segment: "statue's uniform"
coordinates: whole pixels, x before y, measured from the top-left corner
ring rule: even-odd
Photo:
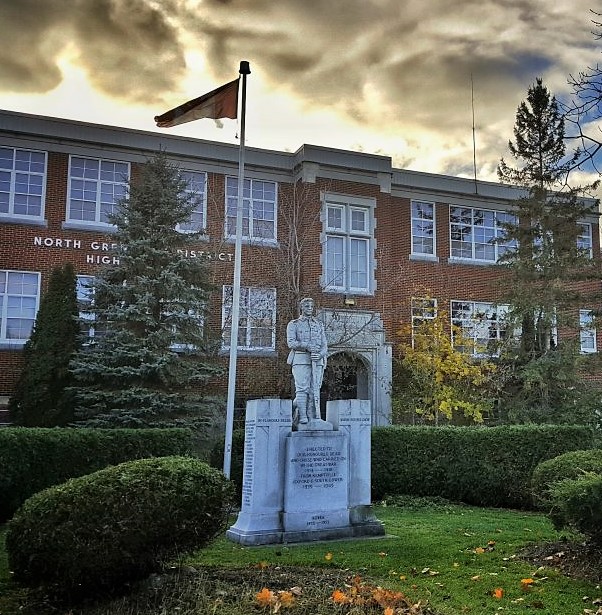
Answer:
[[[320,372],[320,381],[317,385],[321,385],[321,376],[326,365],[327,343],[323,325],[320,321],[313,317],[301,317],[288,323],[287,330],[287,344],[291,350],[288,356],[287,363],[292,366],[292,371],[295,384],[296,397],[294,401],[300,413],[302,423],[309,403],[309,407],[313,406],[314,393],[312,389],[312,368],[311,351],[319,353],[320,359],[315,362]],[[314,416],[319,419],[319,408]]]

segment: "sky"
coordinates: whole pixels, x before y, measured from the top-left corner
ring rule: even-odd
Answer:
[[[517,108],[538,76],[561,101],[571,92],[566,79],[600,62],[601,45],[592,34],[594,0],[0,0],[0,108],[31,113],[233,143],[238,142],[238,120],[200,120],[165,130],[155,127],[154,116],[236,78],[241,59],[249,62],[252,71],[247,80],[246,146],[295,152],[304,143],[391,156],[394,167],[473,178],[473,143],[476,149],[476,177],[497,182],[496,167],[501,157],[510,158],[508,148]]]

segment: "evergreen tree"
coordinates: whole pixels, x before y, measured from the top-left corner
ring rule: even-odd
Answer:
[[[204,394],[207,381],[222,370],[215,363],[203,325],[210,289],[208,269],[206,262],[186,256],[186,250],[198,241],[198,234],[178,232],[177,225],[190,219],[196,201],[178,170],[162,153],[145,163],[138,181],[131,182],[128,194],[111,220],[116,226],[115,238],[119,263],[101,270],[94,282],[94,299],[90,307],[94,320],[94,343],[84,346],[71,365],[77,379],[76,396],[76,416],[79,424],[95,426],[146,427],[183,424],[193,426],[205,422],[211,405]]]
[[[42,298],[32,333],[23,350],[23,368],[14,393],[9,400],[9,410],[12,421],[18,425],[48,427],[66,425],[72,418],[72,407],[68,397],[64,393],[65,389],[71,382],[71,376],[69,372],[69,362],[78,347],[78,309],[76,295],[76,280],[73,266],[69,263],[52,270],[48,288]]]
[[[578,155],[567,156],[564,138],[564,122],[555,99],[543,84],[540,78],[528,90],[527,100],[518,105],[514,130],[514,142],[509,141],[509,151],[518,163],[514,168],[501,159],[497,173],[501,181],[523,187],[524,195],[515,202],[516,221],[504,224],[506,235],[503,240],[509,247],[499,261],[509,272],[505,297],[501,300],[510,303],[514,328],[520,331],[518,348],[513,346],[514,340],[508,339],[511,352],[507,352],[504,372],[506,376],[504,398],[516,411],[519,407],[523,419],[548,421],[555,415],[559,419],[562,408],[572,407],[580,387],[578,338],[579,310],[593,304],[584,282],[599,276],[599,264],[582,245],[583,228],[579,223],[596,214],[597,202],[584,198],[587,187],[571,187],[567,177]],[[557,330],[561,330],[566,340],[560,347],[557,343]]]

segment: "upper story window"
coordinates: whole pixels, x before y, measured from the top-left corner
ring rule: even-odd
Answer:
[[[46,179],[46,152],[0,147],[0,216],[10,216],[26,219],[42,219],[44,212],[44,198]]]
[[[455,258],[495,263],[508,249],[515,247],[515,241],[504,242],[505,231],[502,223],[515,223],[517,217],[511,213],[489,210],[450,206],[450,257]]]
[[[116,211],[116,207],[120,200],[126,195],[129,176],[129,163],[99,159],[75,157],[71,156],[70,161],[68,195],[67,221],[90,225],[99,224],[110,225],[109,217]]]
[[[82,332],[85,339],[84,343],[93,343],[95,337],[100,334],[96,322],[96,316],[94,312],[94,276],[77,275],[76,280],[76,293],[79,310],[79,316]]]
[[[207,176],[205,172],[181,171],[181,178],[187,182],[186,194],[189,194],[195,205],[189,220],[178,225],[178,230],[182,232],[203,232],[206,227],[206,217],[207,197],[206,190]]]
[[[451,312],[452,334],[454,336],[454,328],[462,332],[462,337],[470,342],[468,349],[458,345],[454,339],[455,348],[477,357],[497,356],[499,352],[499,345],[506,335],[506,316],[508,312],[508,306],[482,302],[464,301],[451,301]]]
[[[373,204],[371,200],[351,197],[345,202],[336,198],[327,197],[324,204],[324,221],[325,239],[323,259],[323,275],[322,284],[326,290],[350,293],[367,293],[374,291],[373,230],[374,226],[373,213]]]
[[[592,258],[593,256],[592,233],[592,225],[589,223],[578,223],[579,233],[577,240],[578,247],[582,250]]]
[[[579,310],[580,324],[580,349],[582,353],[596,353],[597,351],[596,329],[593,325],[594,319],[592,310]]]
[[[277,187],[276,182],[253,179],[245,179],[243,186],[243,220],[242,237],[252,241],[273,243],[276,239]],[[236,237],[236,220],[238,197],[238,179],[234,177],[226,177],[226,237]]]
[[[417,255],[424,255],[435,256],[435,212],[434,203],[411,200],[411,222],[412,244],[412,254]]]
[[[276,288],[241,287],[240,292],[238,338],[238,348],[244,350],[275,350],[276,299]],[[231,334],[232,286],[223,286],[222,318],[223,348],[229,348]]]
[[[0,343],[11,343],[24,344],[32,332],[37,312],[39,302],[40,274],[36,272],[27,272],[0,270]]]

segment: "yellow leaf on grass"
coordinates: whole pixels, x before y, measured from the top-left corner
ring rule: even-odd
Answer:
[[[478,547],[474,549],[474,552],[477,554],[481,554],[485,552],[485,549],[481,547]]]
[[[294,603],[295,599],[295,598],[292,592],[288,591],[280,591],[278,594],[278,598],[284,607],[289,607]]]
[[[334,555],[330,552],[327,552],[324,557],[326,561],[328,561],[332,560],[333,556]]]
[[[384,610],[383,615],[394,615],[394,609],[391,607],[386,607]]]

